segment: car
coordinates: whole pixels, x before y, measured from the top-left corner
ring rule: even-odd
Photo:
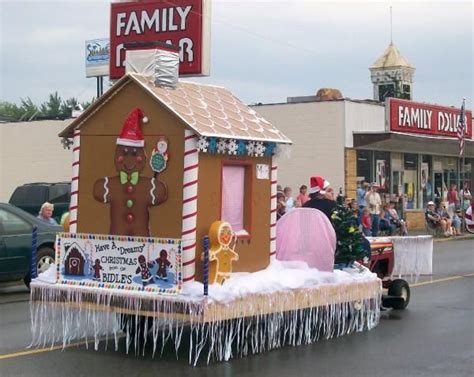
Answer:
[[[29,183],[16,187],[8,202],[22,209],[36,217],[39,213],[41,207],[43,203],[48,202],[54,204],[53,218],[59,223],[63,214],[69,210],[71,186],[70,182],[49,183],[40,182],[36,183]]]
[[[37,229],[37,259],[36,263],[38,273],[46,271],[50,265],[55,263],[55,249],[54,249],[56,234],[63,229],[59,226],[51,225],[12,205],[4,203],[0,203],[0,282],[14,281],[22,279],[28,287],[31,280],[32,231],[35,226]]]

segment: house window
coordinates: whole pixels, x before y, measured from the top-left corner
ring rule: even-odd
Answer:
[[[224,165],[222,172],[222,193],[221,216],[221,220],[228,222],[232,227],[233,231],[239,236],[249,236],[248,212],[247,209],[249,201],[245,194],[251,191],[245,187],[249,184],[250,179],[249,174],[251,170],[248,166],[242,165]]]

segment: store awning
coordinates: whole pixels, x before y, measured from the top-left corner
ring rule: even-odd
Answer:
[[[353,132],[353,142],[354,148],[361,149],[370,149],[384,151],[430,154],[457,157],[459,154],[459,141],[455,139],[432,137],[390,132],[381,132],[363,133]],[[474,140],[465,140],[465,158],[474,158]]]

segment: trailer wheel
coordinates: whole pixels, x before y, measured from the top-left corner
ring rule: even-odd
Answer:
[[[404,310],[408,306],[410,299],[410,289],[409,285],[405,280],[401,279],[397,279],[392,282],[388,288],[388,295],[391,296],[399,297],[403,298],[403,303],[398,303],[393,305],[393,309]]]

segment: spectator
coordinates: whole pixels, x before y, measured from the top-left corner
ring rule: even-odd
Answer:
[[[462,215],[461,210],[459,207],[454,214],[454,215],[452,218],[452,226],[453,234],[457,236],[458,236],[462,235],[461,228],[461,219]]]
[[[370,212],[368,208],[364,208],[363,211],[361,218],[362,231],[364,235],[365,236],[369,236],[369,238],[372,234],[372,223],[371,216]]]
[[[389,204],[385,204],[382,209],[380,213],[380,229],[383,231],[388,231],[388,232],[390,236],[394,235],[397,228],[393,221],[392,215],[389,211]]]
[[[378,192],[378,187],[374,185],[371,185],[370,189],[367,193],[365,197],[366,203],[368,207],[371,214],[372,226],[372,236],[377,237],[379,230],[379,225],[381,205],[382,203],[381,198]]]
[[[278,220],[284,215],[286,211],[286,207],[285,196],[283,192],[284,191],[278,191],[277,194],[277,220]]]
[[[393,223],[396,227],[400,229],[401,233],[404,237],[408,235],[408,227],[406,221],[399,216],[398,213],[395,208],[395,202],[391,201],[389,205],[388,211],[390,214]]]
[[[425,218],[427,222],[428,226],[429,226],[434,229],[439,228],[442,230],[445,236],[450,236],[450,234],[448,230],[450,229],[450,223],[448,227],[448,225],[447,221],[438,214],[435,207],[435,203],[431,201],[427,202],[427,207],[425,211]]]
[[[357,190],[356,194],[359,213],[359,223],[362,216],[363,210],[366,206],[366,201],[365,196],[367,192],[369,186],[367,182],[364,180],[360,183],[360,187]]]
[[[339,190],[336,200],[337,204],[339,205],[343,205],[345,199],[343,194],[342,187],[340,187]]]
[[[285,187],[283,193],[284,191],[286,206],[286,212],[288,212],[295,208],[296,206],[296,200],[292,198],[292,190],[289,186]]]
[[[438,201],[436,205],[436,212],[440,217],[442,219],[447,222],[446,223],[446,227],[448,235],[451,236],[454,234],[452,228],[452,219],[446,208],[446,203],[444,202],[440,202]]]
[[[333,211],[336,207],[336,202],[326,197],[327,193],[326,190],[330,189],[330,183],[320,176],[314,176],[310,178],[310,188],[309,190],[310,200],[305,203],[304,207],[309,208],[314,208],[319,210],[326,214],[331,222],[331,216]]]
[[[469,187],[468,182],[465,182],[463,186],[463,188],[460,192],[460,198],[462,201],[462,206],[464,211],[466,211],[468,207],[469,208],[472,197],[472,195],[469,189]]]
[[[296,199],[297,205],[298,207],[302,207],[309,199],[309,197],[307,193],[307,187],[306,185],[302,185],[299,190],[299,194]]]
[[[54,209],[54,205],[48,202],[45,202],[41,207],[39,214],[37,218],[51,225],[58,225],[57,221],[52,217],[52,216]]]
[[[448,206],[447,211],[450,217],[453,217],[455,213],[456,208],[459,206],[459,197],[456,184],[451,184],[447,196]]]

